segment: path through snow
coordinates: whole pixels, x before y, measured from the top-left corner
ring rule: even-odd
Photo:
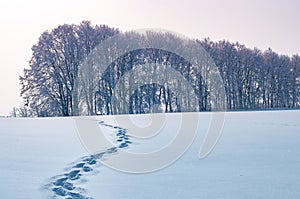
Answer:
[[[100,121],[99,124],[100,125],[113,130],[116,140],[116,147],[113,147],[106,150],[97,154],[82,157],[65,168],[63,173],[50,178],[48,183],[42,187],[47,191],[49,198],[74,199],[91,199],[93,198],[88,196],[88,189],[84,188],[84,184],[88,181],[88,176],[97,174],[101,163],[101,159],[108,155],[111,155],[119,150],[117,149],[127,148],[132,142],[126,130],[118,126],[114,126],[106,123],[104,121]]]

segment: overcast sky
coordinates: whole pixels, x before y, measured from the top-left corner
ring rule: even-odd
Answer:
[[[82,1],[76,0],[53,0],[49,1],[35,0],[0,0],[0,21],[1,25],[0,38],[0,115],[8,115],[14,106],[19,106],[21,99],[19,95],[19,85],[18,76],[22,74],[23,68],[28,66],[28,62],[31,56],[31,47],[36,44],[40,35],[46,30],[51,30],[59,25],[66,23],[79,23],[83,20],[89,20],[94,24],[105,24],[111,27],[116,27],[123,31],[144,28],[160,28],[175,31],[191,38],[204,38],[209,37],[214,41],[224,39],[243,44],[250,48],[257,47],[262,50],[270,48],[279,53],[289,55],[300,54],[300,1],[296,0],[218,0],[209,0],[205,1],[199,0],[186,0],[182,1],[160,0],[86,0]]]

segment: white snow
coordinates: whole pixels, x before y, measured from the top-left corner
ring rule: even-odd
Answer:
[[[211,119],[211,113],[200,113],[200,124],[197,137],[186,153],[177,161],[164,169],[146,174],[133,174],[120,172],[107,167],[99,162],[91,167],[93,172],[84,172],[80,169],[81,178],[73,185],[80,186],[76,191],[83,189],[81,195],[96,198],[218,198],[300,198],[300,111],[267,111],[265,112],[234,112],[226,113],[223,131],[220,139],[211,153],[204,159],[198,159],[199,150]],[[44,198],[49,195],[49,190],[45,186],[74,171],[74,165],[81,163],[88,165],[87,161],[88,153],[83,146],[75,129],[74,118],[17,119],[10,119],[0,118],[0,192],[1,198]],[[174,130],[178,124],[178,114],[167,114],[167,119],[163,133],[149,140],[139,140],[132,138],[133,143],[126,150],[133,152],[146,152],[161,148],[172,138]],[[146,125],[150,122],[143,115],[134,118],[136,124]],[[114,119],[110,116],[99,116],[98,118],[106,123],[114,125]],[[108,138],[112,139],[112,130],[105,127],[100,128],[108,133]],[[109,153],[105,156],[109,158]],[[126,126],[120,126],[126,129]]]

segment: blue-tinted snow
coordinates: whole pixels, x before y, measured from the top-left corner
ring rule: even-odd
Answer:
[[[95,170],[99,171],[85,177],[85,181],[80,184],[86,191],[86,195],[96,198],[300,198],[300,111],[269,111],[267,112],[242,112],[226,113],[226,120],[221,138],[212,152],[204,159],[200,160],[197,156],[210,120],[210,113],[201,113],[198,136],[190,148],[180,159],[170,166],[162,170],[146,174],[129,174],[116,171],[100,164]],[[71,118],[54,118],[52,119],[0,119],[0,188],[1,198],[43,198],[47,195],[42,188],[45,183],[49,182],[49,178],[63,173],[65,168],[76,166],[85,157],[89,156],[82,145],[75,130],[74,123]],[[165,144],[169,138],[172,138],[172,126],[176,126],[176,116],[171,116],[170,127],[159,138],[138,143],[136,139],[126,150],[139,151],[155,150]],[[99,117],[107,123],[113,124],[111,117]],[[112,138],[113,129],[107,130],[108,137]],[[118,137],[111,141],[118,144]],[[72,189],[67,183],[65,188]]]

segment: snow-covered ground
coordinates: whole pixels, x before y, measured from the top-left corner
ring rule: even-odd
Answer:
[[[98,123],[101,129],[116,147],[109,148],[95,155],[90,155],[83,144],[75,125],[74,118],[15,119],[0,118],[0,198],[73,198],[173,198],[300,198],[300,111],[268,111],[266,112],[233,112],[225,114],[225,122],[221,137],[212,152],[204,159],[198,159],[199,151],[211,120],[211,113],[199,113],[200,124],[196,138],[190,147],[182,157],[166,168],[145,174],[136,174],[120,172],[103,165],[102,160],[108,159],[120,150],[132,152],[146,152],[158,150],[168,143],[173,137],[180,120],[180,114],[167,114],[164,130],[158,135],[148,140],[140,140],[130,137],[131,130],[125,123],[121,126],[115,126],[113,117],[103,116],[97,118],[103,123]],[[138,126],[147,123],[147,116],[134,116],[134,121]]]

